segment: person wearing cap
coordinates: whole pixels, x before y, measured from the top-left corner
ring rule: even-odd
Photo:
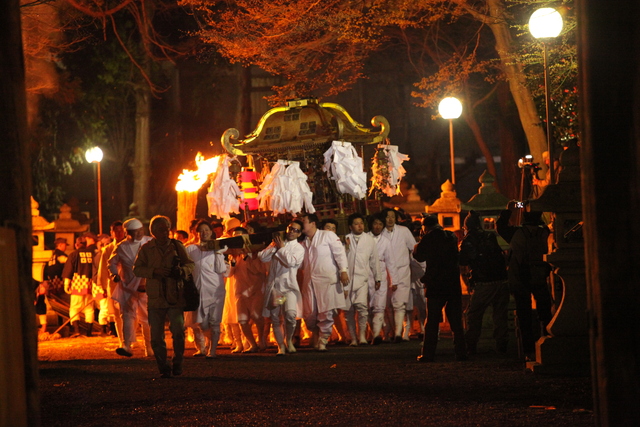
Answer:
[[[225,219],[222,223],[224,227],[224,236],[227,237],[234,237],[234,232],[233,234],[234,229],[241,226],[242,225],[240,220],[234,217],[232,217]]]
[[[176,240],[169,238],[171,223],[168,217],[157,215],[150,220],[150,228],[153,238],[141,248],[134,264],[133,272],[137,277],[146,279],[146,287],[148,294],[148,308],[152,339],[151,343],[155,356],[156,362],[162,378],[168,378],[172,375],[181,375],[183,371],[182,365],[183,361],[185,341],[184,326],[184,313],[185,301],[184,296],[179,285],[181,280],[192,274],[194,267],[194,261],[189,257],[183,244]],[[172,335],[173,345],[173,354],[172,365],[167,364],[167,351],[165,339],[165,322],[169,319],[169,329]]]
[[[63,292],[63,285],[62,274],[66,261],[68,257],[66,251],[68,246],[68,242],[66,238],[57,238],[54,242],[55,248],[50,259],[45,268],[44,275],[45,280],[48,282],[48,293],[59,293]]]
[[[122,347],[116,348],[116,353],[122,356],[129,357],[133,355],[131,345],[136,339],[136,331],[139,322],[142,327],[142,331],[145,343],[145,357],[153,356],[151,344],[151,335],[149,326],[147,305],[148,299],[144,280],[134,274],[133,269],[136,258],[141,247],[152,239],[144,234],[143,224],[137,218],[132,218],[125,221],[123,225],[127,235],[125,239],[116,245],[108,262],[109,270],[116,285],[112,297],[119,305],[123,327]]]
[[[466,312],[467,322],[467,330],[465,338],[469,354],[475,354],[481,333],[484,314],[488,306],[492,306],[493,326],[493,335],[498,353],[504,354],[507,350],[508,340],[508,315],[509,293],[505,257],[494,232],[483,230],[480,217],[476,212],[470,211],[464,221],[464,227],[466,234],[460,246],[460,256],[459,261],[462,278],[472,295]]]
[[[66,293],[70,294],[70,300],[69,315],[73,329],[72,337],[76,337],[80,336],[80,320],[79,313],[84,313],[87,331],[87,336],[92,336],[92,326],[94,318],[94,304],[92,294],[93,254],[93,250],[86,247],[86,240],[83,236],[76,239],[76,245],[77,249],[70,254],[63,269],[62,277],[64,281],[64,289]]]
[[[119,343],[119,347],[123,347],[123,333],[122,320],[119,306],[112,298],[115,287],[119,285],[113,281],[109,268],[108,261],[116,247],[126,236],[122,221],[115,221],[110,225],[110,230],[112,241],[101,248],[97,258],[98,267],[95,276],[95,282],[106,291],[107,295],[101,302],[106,304],[106,310],[101,304],[99,322],[103,325],[108,323],[110,330],[110,334],[118,337]],[[105,327],[103,327],[103,335],[107,332]]]
[[[331,334],[337,310],[346,308],[344,287],[349,284],[348,263],[345,249],[335,232],[318,229],[319,220],[316,214],[304,214],[302,219],[305,238],[302,243],[305,250],[305,258],[302,266],[303,276],[303,285],[301,289],[303,300],[303,316],[307,327],[312,333],[311,344],[319,351],[326,351],[326,346]]]
[[[86,245],[87,250],[91,250],[93,252],[94,256],[97,252],[98,248],[97,243],[98,239],[96,235],[89,231],[86,232],[81,236],[85,239]]]
[[[65,252],[67,245],[67,239],[63,238],[57,238],[54,242],[55,247],[53,251],[52,255],[44,269],[43,282],[39,284],[36,290],[36,294],[35,309],[38,316],[40,327],[40,332],[46,332],[47,327],[46,310],[47,312],[46,297],[52,293],[56,294],[63,291],[63,281],[61,277],[65,263],[67,259],[67,255]]]
[[[422,223],[424,231],[424,235],[414,250],[413,257],[420,262],[426,262],[426,270],[422,280],[425,285],[425,293],[427,300],[427,319],[425,327],[425,334],[422,349],[422,354],[417,359],[421,362],[433,362],[438,341],[438,333],[442,310],[444,309],[453,333],[454,352],[457,360],[467,360],[467,355],[462,322],[462,297],[458,259],[458,243],[457,238],[453,232],[443,229],[439,224],[436,216],[430,215],[424,218]]]
[[[521,345],[525,358],[535,361],[535,342],[538,334],[547,335],[546,327],[552,319],[551,306],[551,298],[547,282],[548,277],[551,271],[551,266],[542,259],[548,251],[549,228],[541,221],[542,212],[526,211],[523,214],[523,224],[519,227],[513,227],[509,230],[513,232],[509,245],[508,277],[510,292],[515,296],[517,323],[520,333]],[[534,332],[533,325],[531,295],[535,298],[537,312],[541,331]]]
[[[389,289],[390,293],[389,298],[390,306],[388,308],[393,310],[394,340],[397,343],[402,342],[402,338],[403,324],[411,296],[411,255],[416,244],[415,239],[410,230],[405,226],[398,224],[399,218],[399,213],[394,209],[388,208],[382,211],[382,215],[385,221],[385,228],[382,232],[382,236],[390,241],[390,249],[391,253],[394,258],[393,266],[394,270],[392,275],[395,279]]]

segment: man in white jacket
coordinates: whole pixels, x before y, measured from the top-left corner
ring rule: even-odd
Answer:
[[[225,277],[229,275],[229,266],[226,262],[226,258],[223,254],[227,250],[226,246],[216,251],[208,250],[206,243],[213,237],[213,232],[209,223],[201,219],[195,226],[199,244],[194,244],[186,247],[187,254],[194,262],[194,268],[192,276],[197,287],[200,292],[200,303],[198,309],[189,316],[193,322],[194,337],[198,348],[197,354],[205,356],[209,359],[215,358],[218,343],[220,336],[220,327],[225,299]],[[207,332],[209,342],[205,344],[205,339],[203,331]]]
[[[368,284],[371,272],[374,278],[374,288],[379,289],[381,281],[381,274],[379,266],[379,260],[375,240],[369,235],[364,233],[364,217],[357,212],[348,216],[348,225],[351,231],[345,238],[345,246],[348,263],[348,273],[351,280],[346,289],[347,293],[345,317],[349,331],[352,338],[350,345],[367,344],[366,335],[366,330],[368,315],[369,289]],[[358,333],[356,336],[356,325],[355,320],[357,312]]]
[[[388,208],[382,212],[385,222],[385,228],[381,235],[390,241],[390,248],[394,261],[394,282],[390,289],[392,293],[390,300],[393,310],[393,314],[395,337],[395,343],[402,342],[402,337],[403,323],[411,294],[411,271],[410,266],[413,250],[416,243],[411,231],[406,227],[398,224],[398,213],[393,209]]]
[[[108,261],[116,247],[126,236],[122,221],[115,221],[110,228],[111,235],[113,239],[112,242],[102,248],[98,255],[98,269],[96,278],[96,283],[104,289],[107,293],[107,303],[108,319],[112,329],[111,331],[113,335],[117,335],[120,344],[119,347],[123,347],[123,326],[120,309],[112,298],[113,293],[118,284],[113,282],[112,275],[109,270],[109,266]]]
[[[345,250],[338,236],[333,232],[318,229],[319,220],[316,214],[305,214],[303,218],[303,231],[306,237],[302,244],[305,250],[305,259],[302,267],[304,275],[302,291],[303,301],[303,314],[306,326],[312,333],[312,342],[314,346],[317,337],[317,350],[326,352],[326,345],[332,331],[333,321],[336,310],[345,308],[345,295],[344,286],[349,285],[348,264]]]
[[[274,334],[278,347],[278,356],[285,355],[285,351],[295,353],[296,349],[293,343],[293,337],[296,326],[296,319],[302,315],[302,297],[297,280],[297,272],[304,259],[305,251],[297,239],[301,236],[303,225],[300,221],[294,220],[287,227],[285,240],[278,235],[274,236],[273,242],[266,248],[258,254],[261,261],[270,263],[269,273],[265,292],[263,316],[271,319]],[[286,347],[281,323],[284,316],[286,338]]]
[[[151,338],[148,320],[147,295],[144,286],[144,279],[138,277],[133,274],[133,266],[140,248],[152,238],[144,235],[143,224],[137,219],[133,218],[124,222],[124,227],[127,233],[127,237],[117,245],[108,261],[113,280],[117,284],[111,297],[119,304],[123,325],[123,346],[115,350],[121,356],[132,357],[131,344],[136,341],[136,332],[138,321],[142,326],[142,331],[145,342],[145,357],[153,356],[150,342]]]
[[[380,335],[384,321],[384,315],[387,304],[387,300],[388,288],[392,286],[394,282],[393,276],[395,272],[394,258],[391,252],[391,242],[382,236],[382,232],[385,227],[385,223],[384,219],[379,213],[370,217],[368,221],[369,229],[369,234],[376,243],[376,248],[378,256],[379,268],[381,273],[380,282],[376,282],[372,271],[369,275],[369,308],[371,315],[372,344],[377,345],[383,341]]]

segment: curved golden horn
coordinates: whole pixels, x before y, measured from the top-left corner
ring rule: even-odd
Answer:
[[[239,131],[234,128],[228,128],[223,134],[221,138],[221,142],[223,147],[229,154],[234,155],[240,155],[244,156],[245,154],[239,149],[233,146],[231,140],[233,139],[237,141],[239,136]]]
[[[381,127],[380,135],[383,139],[383,140],[387,138],[389,134],[390,130],[390,126],[388,121],[384,116],[378,115],[371,119],[371,122],[372,126],[377,127]]]

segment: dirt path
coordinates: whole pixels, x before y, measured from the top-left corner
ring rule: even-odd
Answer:
[[[187,349],[183,376],[159,380],[154,360],[142,358],[142,349],[137,347],[131,360],[115,355],[116,341],[111,338],[87,337],[43,342],[39,348],[42,410],[42,424],[48,426],[142,426],[313,425],[379,425],[524,426],[556,425],[585,426],[594,424],[589,378],[552,378],[525,373],[521,364],[515,361],[515,349],[506,357],[500,358],[489,350],[490,343],[481,343],[479,355],[466,362],[454,362],[450,338],[440,340],[436,364],[421,364],[414,361],[419,351],[419,342],[356,347],[332,346],[324,355],[303,347],[294,355],[275,357],[275,347],[264,353],[236,355],[223,348],[216,360],[192,358],[193,349]]]

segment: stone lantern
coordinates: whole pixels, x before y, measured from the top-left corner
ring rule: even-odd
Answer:
[[[65,238],[69,243],[66,253],[69,253],[76,249],[74,247],[75,239],[75,235],[87,231],[89,227],[89,224],[81,224],[79,221],[72,218],[72,209],[68,204],[63,204],[60,208],[60,213],[58,218],[50,224],[46,231],[51,232],[55,232],[55,238]]]
[[[32,276],[35,281],[42,282],[44,279],[44,269],[52,254],[53,250],[46,250],[45,245],[45,238],[44,231],[51,227],[51,225],[46,219],[40,216],[39,207],[39,203],[31,196],[32,235],[33,240],[32,255]]]
[[[552,233],[556,250],[546,256],[546,260],[554,266],[553,283],[559,283],[562,287],[561,303],[556,302],[556,310],[552,319],[547,328],[550,335],[542,338],[536,343],[536,361],[527,363],[529,369],[539,373],[581,374],[588,373],[590,368],[590,354],[588,328],[584,247],[582,236],[582,215],[579,148],[574,145],[565,150],[561,155],[558,183],[554,185],[549,185],[538,199],[530,200],[530,210],[552,212]]]
[[[497,234],[496,226],[496,222],[501,212],[508,206],[509,199],[498,191],[494,185],[495,179],[489,172],[485,170],[478,180],[481,185],[477,194],[472,197],[467,202],[462,204],[462,210],[467,212],[472,210],[478,213],[484,230],[496,233],[499,243],[504,250],[508,247],[508,243]]]
[[[425,206],[426,213],[433,214],[437,214],[439,223],[443,228],[454,232],[460,230],[460,223],[461,201],[457,198],[457,194],[451,181],[447,180],[441,187],[442,192],[440,198],[436,200],[431,206]]]

